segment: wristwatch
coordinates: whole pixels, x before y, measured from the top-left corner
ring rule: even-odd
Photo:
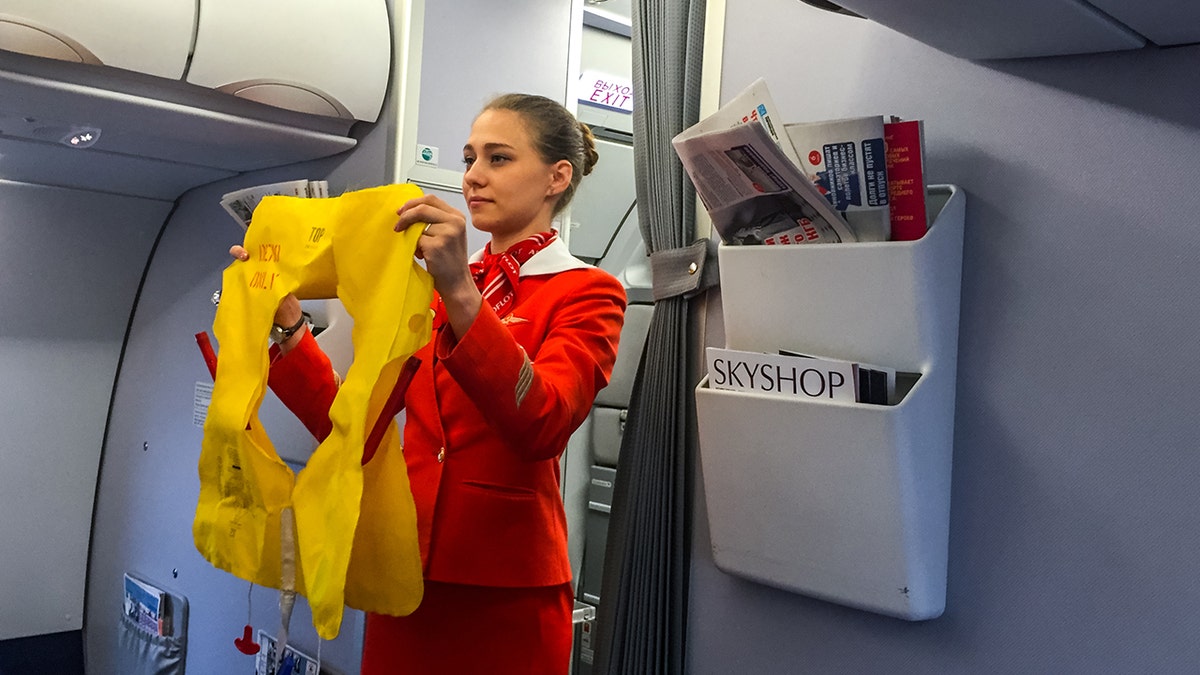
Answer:
[[[306,324],[310,317],[307,313],[302,312],[301,316],[295,324],[289,327],[285,327],[278,324],[273,324],[270,331],[270,340],[277,344],[281,344],[285,342],[289,339]]]

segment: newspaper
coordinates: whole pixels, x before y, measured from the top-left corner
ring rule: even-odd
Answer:
[[[786,135],[778,111],[764,80],[760,78],[712,114],[676,136],[671,142],[723,241],[729,244],[800,244],[856,241],[853,231],[800,168],[800,160]]]
[[[277,195],[316,198],[328,197],[328,182],[321,180],[296,180],[256,186],[228,193],[222,196],[221,205],[244,230],[250,226],[254,210],[264,197]]]
[[[673,146],[723,241],[728,244],[802,244],[852,242],[856,239],[849,226],[761,124],[742,124],[692,136],[686,132],[673,139]]]
[[[680,133],[675,140],[680,141],[711,132],[724,130],[745,123],[758,122],[778,146],[789,161],[796,165],[800,165],[800,160],[788,139],[780,133],[784,125],[778,121],[777,108],[770,94],[764,79],[759,78],[714,113]]]

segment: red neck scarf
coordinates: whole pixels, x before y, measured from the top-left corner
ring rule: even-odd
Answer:
[[[543,249],[557,238],[557,233],[553,230],[533,235],[513,245],[506,251],[499,254],[492,254],[490,242],[485,248],[482,260],[469,264],[475,282],[483,296],[485,302],[490,305],[498,316],[503,317],[511,310],[515,297],[515,289],[518,282],[520,267],[539,251]]]

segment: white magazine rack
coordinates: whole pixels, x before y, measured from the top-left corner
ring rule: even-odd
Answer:
[[[933,225],[918,241],[784,246],[721,246],[719,252],[725,334],[730,349],[771,352],[783,349],[892,367],[911,374],[897,379],[901,399],[893,406],[830,402],[773,395],[710,389],[706,378],[696,389],[701,461],[715,564],[725,572],[806,595],[911,621],[939,617],[945,606],[956,367],[965,195],[955,186],[930,186],[928,203]]]

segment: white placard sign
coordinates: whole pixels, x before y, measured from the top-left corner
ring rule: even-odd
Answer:
[[[595,71],[587,70],[581,76],[581,82],[579,100],[593,105],[626,112],[633,112],[633,90],[631,80]]]

